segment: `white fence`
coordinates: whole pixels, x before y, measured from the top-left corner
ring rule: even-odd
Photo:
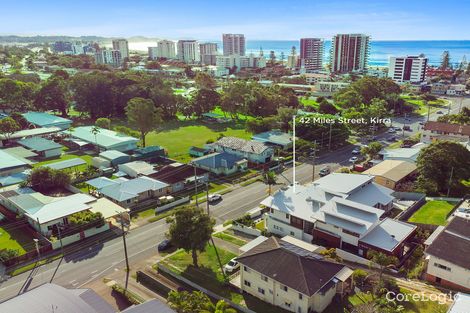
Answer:
[[[235,222],[232,225],[232,230],[241,232],[248,235],[257,237],[261,235],[261,231],[257,229],[240,224],[239,224]]]
[[[189,196],[182,198],[166,204],[161,206],[156,207],[155,212],[156,213],[158,213],[169,209],[184,203],[189,202]]]
[[[94,228],[87,229],[83,232],[84,236],[83,239],[87,238],[100,233],[106,231],[110,229],[110,227],[109,223],[105,223],[104,225],[98,228],[94,227]],[[65,246],[81,240],[81,233],[77,233],[72,235],[65,237],[62,238],[62,245]],[[55,240],[57,241],[51,242],[52,249],[56,250],[54,249],[58,249],[61,247],[61,243],[59,239]]]

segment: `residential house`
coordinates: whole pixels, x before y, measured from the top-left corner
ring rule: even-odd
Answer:
[[[418,157],[421,150],[424,146],[420,146],[418,147],[403,148],[389,149],[384,149],[379,152],[379,155],[380,159],[385,160],[392,160],[403,161],[411,163],[416,163]]]
[[[131,161],[131,156],[125,153],[115,150],[107,150],[107,151],[100,152],[98,157],[94,157],[92,160],[92,164],[97,168],[115,167],[119,165],[119,164],[123,164]]]
[[[245,159],[236,155],[225,152],[221,153],[212,153],[192,160],[191,164],[198,168],[208,171],[217,175],[230,175],[236,173],[240,171],[245,171],[248,167],[248,161]]]
[[[195,185],[194,182],[197,181],[199,186],[199,184],[207,182],[209,178],[209,172],[205,170],[200,168],[196,168],[190,165],[186,164],[176,163],[172,163],[161,168],[155,173],[148,176],[150,177],[166,183],[171,186],[171,192],[173,193],[187,189],[193,189]]]
[[[470,294],[467,294],[459,292],[454,296],[454,301],[450,306],[447,312],[448,313],[468,313],[470,310]]]
[[[292,135],[283,132],[279,130],[271,130],[273,131],[269,131],[253,135],[252,138],[253,140],[265,143],[272,146],[280,148],[284,150],[290,149],[292,146]]]
[[[136,160],[153,160],[161,157],[165,157],[165,151],[163,147],[159,146],[148,146],[146,147],[142,147],[134,150],[132,157]]]
[[[271,304],[292,312],[303,313],[324,311],[332,301],[335,295],[344,293],[348,287],[352,270],[344,265],[328,261],[313,251],[317,247],[303,243],[299,244],[287,238],[279,239],[271,236],[237,258],[240,265],[240,286],[243,291]]]
[[[237,156],[241,158],[246,158],[249,162],[256,163],[266,163],[271,161],[273,157],[274,153],[274,149],[263,143],[257,141],[251,140],[247,140],[235,137],[223,137],[213,144],[212,146],[216,152],[225,152]]]
[[[45,283],[19,294],[12,298],[8,299],[0,304],[0,311],[12,313],[42,313],[61,312],[76,313],[80,312],[93,313],[120,313],[112,306],[91,289],[84,288],[72,289],[68,289],[52,283]],[[143,303],[137,305],[133,305],[126,309],[119,312],[124,313],[140,313],[152,311],[162,313],[176,313],[166,303],[156,299],[151,299]]]
[[[10,175],[22,172],[30,167],[29,166],[25,161],[24,161],[8,153],[3,150],[0,150],[0,177],[6,176],[10,176]]]
[[[191,146],[189,150],[189,155],[195,157],[200,157],[208,154],[209,152],[210,154],[210,150],[205,148],[201,148],[193,146]]]
[[[96,189],[97,193],[106,197],[112,201],[126,208],[133,208],[146,201],[153,199],[157,199],[162,196],[168,195],[171,190],[169,185],[165,183],[145,176],[141,176],[130,180],[124,178],[120,178],[112,180],[105,177],[100,177],[87,181],[86,183]]]
[[[374,181],[379,184],[383,186],[394,190],[396,186],[404,181],[411,176],[416,173],[417,168],[415,164],[410,162],[397,160],[385,160],[363,172],[363,174],[375,176]]]
[[[67,141],[72,148],[80,149],[84,149],[90,146],[95,147],[101,150],[115,150],[124,152],[136,149],[139,139],[132,137],[110,130],[102,128],[98,128],[98,132],[94,133],[94,126],[81,126],[65,132],[63,134],[73,137]]]
[[[125,163],[123,164],[119,164],[118,167],[120,172],[125,173],[125,175],[129,176],[133,178],[144,175],[147,176],[156,173],[154,166],[144,161],[134,161],[132,162]]]
[[[425,279],[433,283],[454,289],[470,291],[470,264],[469,260],[470,250],[470,220],[457,216],[455,216],[447,226],[438,228],[428,239],[425,243],[426,268],[425,273]]]
[[[35,127],[45,128],[52,127],[57,127],[63,130],[70,128],[72,124],[72,120],[61,117],[47,113],[43,112],[28,112],[21,115],[32,125]]]
[[[62,148],[63,146],[51,140],[46,139],[42,137],[30,137],[18,141],[18,144],[36,153],[40,156],[44,158],[48,158],[59,157],[62,153]]]
[[[421,136],[421,142],[425,143],[429,143],[433,142],[437,140],[446,140],[460,142],[470,142],[470,125],[466,125],[454,124],[432,121],[427,121],[423,128],[423,132]]]
[[[30,225],[37,231],[46,236],[51,234],[56,227],[69,224],[68,217],[73,214],[91,209],[93,204],[97,199],[89,195],[83,194],[74,194],[62,197],[51,197],[35,191],[29,188],[18,188],[20,189],[4,191],[0,193],[0,204],[15,213],[25,217]]]
[[[374,182],[374,177],[368,175],[333,173],[305,186],[299,185],[283,188],[273,195],[262,201],[261,205],[269,210],[266,219],[266,227],[269,232],[282,236],[289,235],[307,242],[316,242],[331,247],[335,247],[348,250],[362,256],[366,255],[364,250],[359,248],[359,241],[379,224],[383,215],[392,208],[393,191]],[[389,233],[389,237],[396,236],[399,241],[391,252],[402,252],[407,239],[400,234]],[[387,250],[389,245],[382,246],[378,243],[377,249]],[[387,222],[393,224],[398,222],[391,220]],[[386,231],[394,228],[385,227]]]
[[[62,129],[58,127],[42,127],[40,128],[26,129],[18,131],[12,134],[8,135],[8,136],[4,134],[0,135],[0,146],[3,146],[9,142],[14,141],[20,140],[20,139],[28,137],[43,136],[56,133],[62,131]]]

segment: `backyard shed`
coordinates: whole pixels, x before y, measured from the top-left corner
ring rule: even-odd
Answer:
[[[129,162],[131,159],[130,155],[124,153],[116,150],[109,150],[99,153],[99,157],[103,159],[108,161],[111,166],[115,166]]]

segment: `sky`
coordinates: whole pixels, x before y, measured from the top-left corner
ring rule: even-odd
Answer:
[[[286,0],[280,1],[234,0],[230,1],[218,0],[180,1],[142,0],[135,1],[125,0],[76,0],[72,1],[62,0],[28,0],[0,0],[0,35],[67,35],[72,36],[91,35],[111,37],[121,37],[144,36],[154,38],[214,40],[220,39],[222,33],[242,33],[251,40],[295,40],[302,37],[317,37],[329,39],[336,33],[364,33],[370,35],[373,40],[470,40],[470,0],[423,1],[419,0],[351,0],[347,1],[331,0]]]

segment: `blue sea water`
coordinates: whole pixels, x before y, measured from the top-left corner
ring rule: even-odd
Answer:
[[[470,40],[454,41],[376,41],[372,40],[370,45],[369,66],[387,66],[390,55],[391,56],[416,55],[423,54],[428,57],[430,65],[439,65],[441,60],[442,53],[447,50],[450,53],[451,63],[455,64],[459,64],[465,55],[470,59]],[[290,54],[292,46],[296,47],[298,54],[300,46],[299,41],[247,40],[247,52],[252,52],[257,54],[262,47],[265,56],[269,56],[271,50],[275,51],[276,57],[279,58],[282,51],[286,57]],[[324,61],[326,64],[329,60],[329,53],[331,45],[331,41],[325,41],[325,48]]]

